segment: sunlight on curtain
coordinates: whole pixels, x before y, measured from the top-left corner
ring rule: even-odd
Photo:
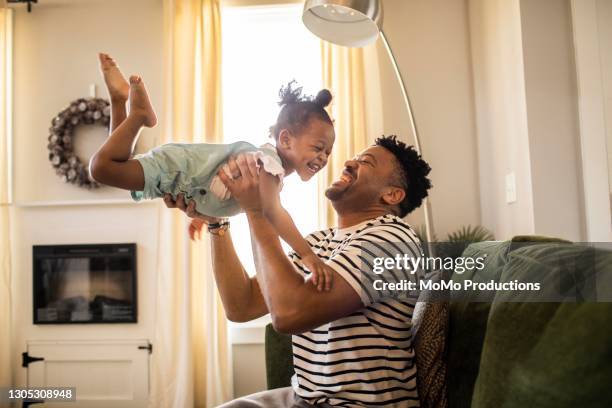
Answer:
[[[369,143],[365,104],[366,100],[366,91],[364,57],[364,50],[360,48],[351,48],[334,45],[323,41],[322,46],[323,78],[325,87],[331,90],[334,97],[331,107],[331,115],[335,122],[336,139],[333,150],[326,167],[319,176],[318,180],[321,197],[326,188],[339,176],[344,166],[345,161],[353,157],[357,153],[367,147]],[[319,222],[321,228],[331,227],[337,225],[337,217],[328,200],[320,199],[319,204]]]
[[[233,393],[230,351],[227,334],[227,323],[220,299],[216,290],[210,262],[209,243],[206,238],[197,243],[190,243],[186,231],[187,219],[181,212],[161,208],[160,213],[160,253],[158,257],[157,302],[154,345],[155,351],[152,356],[152,386],[150,407],[212,407],[231,399]],[[221,29],[219,0],[164,0],[165,69],[164,110],[162,119],[164,142],[222,142],[221,70]]]
[[[11,162],[10,158],[11,152],[10,146],[11,128],[11,84],[12,78],[11,74],[12,58],[12,10],[2,7],[0,11],[0,333],[2,333],[2,341],[0,341],[0,386],[12,386],[11,359],[11,345],[12,341],[11,328],[11,270],[10,247],[10,211],[9,206],[11,202],[10,170]]]
[[[229,143],[241,140],[249,142],[257,146],[274,142],[269,137],[269,127],[275,123],[280,110],[278,92],[281,86],[294,79],[302,86],[306,94],[315,94],[322,88],[320,41],[301,24],[301,16],[303,8],[301,4],[251,7],[222,7],[223,33],[223,90],[224,142]],[[280,200],[294,220],[301,233],[305,235],[317,229],[317,184],[315,180],[303,183],[295,173],[285,178]],[[232,218],[232,238],[238,255],[247,272],[254,277],[255,271],[248,224],[244,213]],[[290,249],[283,241],[284,249]],[[248,74],[244,74],[248,66]]]

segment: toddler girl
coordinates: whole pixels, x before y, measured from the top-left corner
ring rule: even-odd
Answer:
[[[224,171],[231,177],[226,163],[230,156],[247,153],[254,155],[260,167],[260,190],[264,214],[282,237],[299,255],[306,266],[313,274],[312,281],[320,289],[329,285],[330,274],[326,272],[324,264],[312,251],[287,212],[280,204],[279,195],[282,185],[282,178],[295,171],[303,181],[307,181],[326,165],[335,137],[332,121],[324,108],[331,102],[331,93],[322,89],[314,99],[301,96],[301,88],[293,89],[293,82],[281,89],[281,109],[277,122],[270,130],[276,145],[266,144],[258,148],[247,142],[238,142],[230,144],[191,144],[171,143],[158,147],[143,155],[131,157],[136,138],[142,127],[151,127],[158,123],[143,82],[139,76],[131,76],[128,83],[111,57],[106,54],[99,54],[100,65],[111,98],[111,132],[109,137],[90,161],[90,175],[100,183],[128,190],[135,200],[158,198],[169,192],[175,199],[178,193],[184,194],[186,201],[194,200],[196,210],[201,214],[216,217],[227,217],[240,213],[240,207],[217,176],[218,171]],[[190,230],[202,228],[203,222],[194,220]],[[129,114],[126,114],[126,102],[129,102]]]

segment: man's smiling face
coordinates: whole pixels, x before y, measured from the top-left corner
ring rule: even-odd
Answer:
[[[347,161],[341,175],[325,192],[327,198],[334,204],[340,203],[354,209],[364,208],[373,204],[379,204],[381,200],[383,189],[391,185],[398,161],[393,154],[385,148],[380,146],[371,146],[352,159]]]

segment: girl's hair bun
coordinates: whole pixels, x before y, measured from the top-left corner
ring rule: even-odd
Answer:
[[[331,102],[332,100],[332,95],[330,91],[326,89],[322,89],[324,90],[319,91],[315,98],[314,98],[313,102],[323,108],[327,107]]]
[[[286,85],[281,87],[279,91],[279,97],[280,99],[278,103],[280,107],[281,106],[298,103],[304,101],[305,98],[302,93],[303,88],[297,84],[296,80],[292,80]]]
[[[321,90],[314,98],[303,94],[303,89],[294,79],[285,85],[280,87],[279,94],[279,106],[284,106],[304,102],[311,102],[322,108],[326,107],[331,103],[332,95],[330,91],[326,89]]]
[[[302,87],[298,85],[296,81],[294,79],[279,89],[279,104],[281,107],[276,123],[270,128],[270,135],[278,141],[279,134],[282,129],[289,129],[293,132],[298,133],[307,127],[312,119],[316,119],[321,120],[333,126],[333,122],[325,108],[332,101],[332,96],[329,90],[323,89],[314,97],[302,94]]]

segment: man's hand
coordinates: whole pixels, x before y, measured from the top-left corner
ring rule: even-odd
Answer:
[[[201,231],[205,224],[216,223],[220,221],[218,218],[207,216],[200,213],[195,210],[195,200],[190,200],[189,204],[186,205],[183,194],[178,194],[175,201],[170,194],[165,194],[163,198],[165,205],[169,208],[177,208],[185,213],[188,217],[192,218],[188,231],[191,239],[195,241],[201,237]]]
[[[259,187],[259,172],[258,165],[255,158],[251,155],[240,154],[237,158],[230,158],[228,162],[230,173],[235,176],[231,178],[222,170],[218,171],[218,176],[246,213],[255,212],[261,213],[262,209]]]

